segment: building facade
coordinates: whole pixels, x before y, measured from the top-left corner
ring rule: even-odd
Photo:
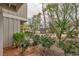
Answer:
[[[20,5],[19,9],[15,11],[5,8],[3,8],[3,5],[0,9],[0,52],[3,48],[8,47],[12,45],[13,40],[12,35],[13,37],[13,33],[18,32],[20,32],[20,28],[21,22],[24,23],[22,22],[26,22],[26,17],[27,19],[26,15],[27,17],[27,4],[24,4]],[[16,6],[19,4],[14,4]]]

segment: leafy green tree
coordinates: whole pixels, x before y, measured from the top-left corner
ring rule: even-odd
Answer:
[[[37,13],[39,14],[33,16],[32,21],[31,27],[32,27],[34,34],[36,30],[39,30],[40,26],[41,17],[41,13]]]

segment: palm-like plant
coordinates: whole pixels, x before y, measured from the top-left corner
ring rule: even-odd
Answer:
[[[59,38],[57,39],[61,39],[62,34],[66,31],[66,29],[70,27],[70,23],[68,19],[69,19],[69,18],[68,14],[70,13],[69,8],[70,10],[70,4],[58,4],[54,3],[56,4],[48,4],[46,7],[46,9],[48,13],[49,18],[51,19],[50,23],[49,27],[50,26],[51,33],[52,32],[56,33],[56,36]]]
[[[51,32],[56,33],[56,36],[59,38],[57,39],[61,39],[62,34],[67,30],[68,27],[69,29],[70,25],[68,24],[70,24],[68,20],[60,20],[60,22],[56,21],[54,21],[50,22],[50,28]]]

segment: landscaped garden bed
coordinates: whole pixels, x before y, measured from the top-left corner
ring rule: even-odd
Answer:
[[[43,15],[42,14],[42,13],[38,13],[38,14],[33,16],[32,19],[33,19],[31,24],[29,25],[31,30],[31,31],[19,32],[13,34],[13,38],[14,50],[12,47],[11,51],[16,51],[18,55],[26,56],[30,56],[28,55],[33,56],[75,56],[79,55],[79,21],[77,13],[78,13],[78,9],[77,11],[79,5],[77,4],[65,4],[61,3],[63,4],[47,4],[45,9],[43,10]],[[41,31],[40,31],[41,15],[43,16],[45,17],[44,18],[44,28],[41,29]],[[45,12],[49,14],[46,15],[49,17],[48,21],[50,18],[49,25],[50,26],[46,27],[47,23],[46,24],[45,14],[44,14]],[[3,49],[5,50],[3,51],[7,51],[3,53],[6,54],[8,53],[7,50],[9,51],[11,50],[6,49],[8,50]],[[42,29],[43,29],[45,30],[42,31]],[[74,14],[75,16],[75,17],[73,16]]]
[[[24,37],[27,35],[21,32],[17,32],[19,33],[16,33],[13,35],[14,39],[14,41],[15,45],[14,43],[15,46],[11,48],[4,49],[3,53],[5,54],[3,55],[9,55],[13,56],[11,55],[19,56],[17,55],[26,56],[30,56],[28,55],[33,56],[57,56],[72,55],[79,55],[79,42],[74,40],[68,40],[70,39],[66,40],[68,39],[64,40],[63,39],[59,41],[59,44],[57,38],[51,38],[50,36],[44,35],[39,36],[41,35],[32,35],[30,38],[26,37],[28,38]],[[17,44],[18,42],[18,46]]]

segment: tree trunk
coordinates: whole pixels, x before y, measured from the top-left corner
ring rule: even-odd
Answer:
[[[59,34],[57,35],[59,40],[61,40],[61,34]]]
[[[76,23],[75,21],[76,25],[76,32],[78,30],[77,19],[78,21],[77,16],[78,8],[76,4],[75,5],[75,17]],[[77,36],[78,36],[78,35],[77,34]]]
[[[42,8],[43,16],[44,22],[45,32],[46,34],[46,21],[44,9],[44,4],[42,2]]]

